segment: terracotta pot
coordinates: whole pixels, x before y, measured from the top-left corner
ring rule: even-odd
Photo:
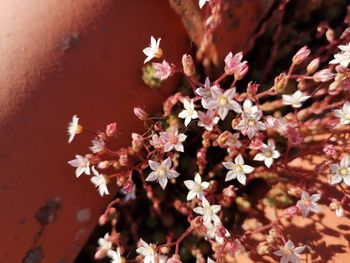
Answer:
[[[60,0],[39,0],[35,1],[13,0],[2,0],[0,4],[0,31],[1,35],[0,50],[1,59],[0,68],[0,124],[1,148],[0,207],[1,214],[0,259],[5,262],[72,262],[96,223],[99,214],[111,197],[100,198],[86,175],[76,180],[73,168],[65,164],[77,154],[87,153],[91,138],[82,134],[71,145],[67,145],[66,127],[73,114],[77,114],[86,128],[96,130],[103,128],[106,123],[117,121],[121,132],[120,146],[130,141],[130,131],[141,130],[142,125],[132,113],[133,106],[141,106],[151,112],[160,108],[164,95],[169,94],[175,86],[176,78],[166,82],[160,92],[146,87],[141,81],[141,68],[144,58],[142,50],[149,42],[151,34],[162,38],[161,45],[169,61],[179,62],[182,54],[188,51],[190,43],[180,21],[166,1]]]
[[[1,195],[0,256],[2,262],[71,262],[79,251],[95,225],[99,214],[111,197],[100,198],[87,176],[75,179],[74,169],[66,163],[77,153],[82,154],[88,152],[90,136],[81,135],[71,145],[67,145],[66,127],[73,114],[77,114],[86,127],[92,130],[102,129],[107,122],[117,121],[122,134],[120,144],[129,142],[130,132],[142,128],[142,124],[133,114],[133,107],[139,105],[151,112],[160,107],[163,97],[159,91],[151,90],[141,82],[141,68],[144,58],[142,50],[150,41],[150,34],[162,38],[162,47],[169,59],[176,61],[187,48],[187,37],[179,20],[165,1],[61,0],[53,1],[41,0],[35,1],[9,0],[0,2],[0,28],[1,36],[0,49],[1,61],[0,90],[1,160],[2,174],[0,178],[0,191]],[[175,85],[176,79],[166,82],[161,93],[168,94]]]

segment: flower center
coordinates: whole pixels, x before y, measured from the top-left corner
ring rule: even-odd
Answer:
[[[200,184],[196,183],[193,189],[194,191],[195,192],[199,192],[197,193],[201,192],[202,188]]]
[[[266,150],[264,154],[266,158],[267,157],[271,157],[272,155],[272,151],[268,150]]]
[[[214,214],[212,209],[211,208],[210,206],[209,208],[207,208],[205,209],[206,213],[207,214],[211,216]]]
[[[348,172],[346,167],[341,167],[339,170],[339,174],[342,176],[345,176],[349,173]]]
[[[240,171],[240,172],[244,170],[243,169],[241,165],[237,164],[234,166],[235,170]]]
[[[346,113],[345,115],[344,113],[344,119],[346,120],[350,120],[350,113]]]
[[[290,249],[285,249],[283,252],[284,256],[289,256],[293,254],[293,250],[289,248]]]
[[[177,144],[178,143],[178,139],[177,136],[171,136],[170,139],[170,143],[173,144]]]
[[[226,106],[228,104],[228,100],[226,96],[223,95],[219,97],[218,96],[217,103],[222,106]]]
[[[248,124],[248,126],[253,127],[251,126],[255,126],[255,120],[253,119],[249,119]]]
[[[307,200],[304,200],[304,204],[307,208],[308,207],[311,205],[311,201],[309,199],[305,199]]]
[[[157,168],[157,174],[161,177],[166,176],[167,172],[168,169],[166,167],[162,166],[161,166]]]

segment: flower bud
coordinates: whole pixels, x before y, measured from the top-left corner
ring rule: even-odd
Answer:
[[[110,167],[110,162],[108,161],[101,161],[103,162],[99,162],[97,166],[99,169],[108,169],[106,168]]]
[[[125,154],[121,154],[119,158],[119,162],[121,166],[128,166],[128,156]]]
[[[134,113],[140,120],[145,121],[148,119],[148,115],[144,110],[139,107],[134,107]]]
[[[113,122],[115,123],[111,123],[106,126],[106,132],[105,130],[106,135],[110,137],[115,135],[117,131],[117,123]]]
[[[241,63],[237,70],[234,74],[235,79],[237,80],[241,80],[247,73],[249,69],[248,63],[246,61],[242,63]]]
[[[132,180],[127,180],[124,185],[123,188],[124,192],[127,193],[131,193],[133,190],[134,184]]]
[[[319,67],[320,59],[318,58],[313,59],[308,65],[307,68],[307,73],[311,74],[315,72],[318,68]]]
[[[181,259],[180,259],[179,255],[174,255],[165,262],[167,263],[182,263]]]
[[[292,60],[293,64],[297,65],[302,63],[309,55],[310,53],[310,49],[307,48],[307,46],[305,46],[301,48],[294,56]]]
[[[334,77],[334,74],[332,73],[330,69],[325,69],[321,70],[317,72],[313,75],[313,80],[316,82],[326,82],[330,80]]]
[[[293,216],[299,213],[299,211],[298,207],[294,206],[291,206],[287,208],[283,211],[285,215],[286,216]]]
[[[228,139],[230,138],[232,134],[228,131],[224,131],[226,132],[221,133],[217,139],[217,141],[220,147],[224,148],[227,143]]]
[[[285,73],[281,73],[280,75],[275,78],[274,83],[274,90],[278,93],[282,93],[286,87],[287,83],[287,77]]]
[[[325,35],[327,40],[330,42],[333,42],[334,40],[334,31],[332,29],[328,28],[328,30],[327,30]]]
[[[255,96],[259,88],[259,84],[253,83],[255,82],[250,81],[248,84],[247,90],[247,94],[252,97]]]
[[[99,217],[98,222],[100,226],[101,224],[101,226],[105,224],[106,224],[107,220],[108,222],[108,217],[104,214],[103,214]]]
[[[191,55],[184,54],[182,58],[182,63],[184,74],[188,77],[192,77],[195,73],[195,68],[193,60],[191,56]]]

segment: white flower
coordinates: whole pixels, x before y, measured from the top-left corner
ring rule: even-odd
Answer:
[[[245,165],[241,154],[239,154],[235,159],[235,163],[231,162],[223,162],[224,167],[229,170],[229,171],[226,176],[225,181],[227,181],[232,180],[237,178],[237,179],[241,184],[245,185],[246,183],[246,174],[253,172],[254,168],[248,165]]]
[[[335,199],[332,199],[332,200],[329,206],[331,208],[329,209],[335,210],[336,216],[338,217],[342,217],[344,214],[344,210],[342,204],[342,203]]]
[[[175,178],[179,176],[179,173],[174,170],[171,170],[172,163],[170,158],[169,157],[160,163],[150,160],[149,161],[149,165],[152,170],[153,170],[148,176],[145,181],[158,181],[160,185],[164,190],[166,186],[168,181],[169,180]]]
[[[194,105],[193,99],[190,101],[189,101],[185,99],[183,101],[184,106],[184,110],[181,111],[178,116],[179,117],[186,120],[184,122],[185,126],[189,126],[188,125],[192,119],[194,119],[198,118],[198,115]]]
[[[75,155],[76,159],[69,161],[68,160],[68,164],[76,168],[75,174],[77,178],[84,173],[88,175],[90,175],[90,168],[89,166],[90,164],[88,159],[80,155]]]
[[[195,93],[199,95],[202,99],[201,98],[201,103],[203,107],[203,108],[207,109],[207,106],[210,101],[212,98],[211,92],[210,89],[210,81],[208,77],[207,77],[205,81],[204,87],[200,87],[195,90]]]
[[[98,189],[98,191],[101,196],[106,195],[110,194],[109,193],[107,186],[107,180],[105,176],[101,174],[97,171],[96,170],[94,166],[92,166],[91,169],[93,173],[96,176],[91,177],[90,180]]]
[[[200,111],[198,113],[199,119],[198,126],[200,127],[204,127],[206,130],[211,131],[212,131],[213,127],[217,124],[220,118],[217,116],[215,116],[215,112],[211,110],[209,110],[205,113]]]
[[[211,1],[209,0],[199,0],[199,7],[202,8],[203,8],[203,7],[206,3],[207,2]]]
[[[257,113],[259,110],[257,106],[255,105],[253,105],[252,101],[248,99],[246,99],[243,104],[243,111],[249,114],[249,115],[253,115]]]
[[[166,61],[164,59],[162,63],[152,63],[153,66],[156,71],[155,73],[155,77],[159,78],[160,80],[164,80],[168,78],[168,77],[172,75],[173,71],[171,65]]]
[[[184,148],[182,144],[182,142],[184,142],[187,136],[185,134],[181,133],[178,132],[178,128],[175,126],[171,126],[167,132],[161,132],[160,135],[160,139],[165,141],[166,142],[164,145],[164,151],[167,152],[168,152],[175,148],[176,151],[184,152]]]
[[[82,132],[83,128],[78,122],[79,122],[79,118],[75,114],[72,118],[72,120],[68,125],[67,131],[69,136],[68,143],[71,143],[74,138],[76,134],[80,134]]]
[[[273,139],[269,139],[271,140],[268,140],[268,145],[267,145],[263,143],[261,147],[261,153],[258,153],[254,158],[254,160],[260,161],[264,161],[265,165],[269,168],[270,168],[273,162],[273,159],[276,159],[280,157],[280,153],[276,150],[275,149],[275,144]]]
[[[290,105],[295,108],[299,108],[301,107],[303,102],[310,98],[310,96],[303,96],[302,92],[299,90],[298,90],[292,95],[282,95],[283,99],[283,103],[286,105]]]
[[[346,101],[348,102],[345,102],[342,108],[343,109],[338,109],[334,111],[337,117],[340,118],[340,124],[345,125],[350,124],[350,102]]]
[[[157,58],[161,57],[162,55],[162,51],[159,47],[161,38],[157,38],[159,39],[157,41],[152,35],[151,37],[151,41],[150,46],[144,49],[143,48],[143,52],[147,57],[144,62],[145,63],[146,63],[156,57]]]
[[[155,258],[156,254],[154,250],[151,246],[152,245],[147,244],[144,240],[140,239],[142,246],[137,248],[136,252],[144,257],[144,263],[155,263]]]
[[[303,217],[306,217],[309,213],[311,211],[315,213],[319,213],[320,212],[320,208],[318,206],[316,202],[321,198],[321,195],[319,194],[314,194],[310,196],[308,192],[303,191],[301,195],[301,200],[298,201],[296,205],[300,210]]]
[[[121,257],[120,250],[118,247],[116,251],[113,250],[109,250],[107,253],[108,257],[112,259],[111,260],[110,263],[122,263],[124,262]]]
[[[184,183],[189,190],[190,190],[187,196],[187,201],[189,201],[195,198],[196,197],[200,199],[204,196],[203,194],[203,190],[205,190],[209,187],[209,183],[207,182],[203,182],[199,173],[198,172],[195,176],[194,180],[195,181],[189,180],[184,181]]]
[[[105,142],[101,139],[96,138],[91,141],[92,145],[92,146],[88,148],[94,153],[97,153],[103,150],[104,150],[105,146]]]
[[[235,94],[235,88],[232,88],[227,90],[223,93],[218,86],[213,86],[211,89],[212,98],[208,104],[207,107],[208,109],[217,110],[219,116],[220,116],[221,120],[224,120],[230,110],[234,110],[235,112],[239,113],[242,111],[240,106],[233,98]]]
[[[98,241],[99,246],[98,250],[104,251],[106,253],[112,249],[112,242],[110,241],[110,237],[109,233],[106,233],[103,238],[99,238]]]
[[[334,59],[329,62],[329,64],[339,64],[344,67],[348,67],[348,66],[350,62],[350,42],[346,45],[341,45],[337,47],[341,50],[341,52],[334,55]]]
[[[220,205],[210,205],[208,201],[205,197],[202,197],[201,202],[202,200],[202,207],[197,207],[193,209],[194,212],[202,216],[203,216],[203,221],[206,222],[210,222],[212,221],[216,222],[220,222],[220,220],[218,216],[216,214],[220,211],[221,207]]]
[[[340,183],[341,183],[343,180],[346,185],[350,186],[350,169],[349,164],[350,166],[350,160],[348,156],[344,156],[341,160],[339,164],[330,164],[330,168],[333,175],[331,179],[331,183],[332,185]]]
[[[283,249],[274,252],[274,254],[280,257],[281,257],[280,262],[281,263],[290,263],[288,262],[295,263],[299,263],[300,261],[299,256],[298,254],[302,253],[305,248],[304,246],[296,247],[295,247],[293,242],[290,240],[288,240],[285,244]]]
[[[210,222],[204,222],[204,226],[206,227],[207,231],[206,233],[207,235],[210,239],[214,239],[217,243],[222,245],[224,243],[225,239],[230,237],[230,233],[227,230],[221,223],[222,222],[214,222],[214,224]]]
[[[248,114],[247,112],[243,112],[242,115],[242,119],[235,128],[236,129],[240,130],[243,135],[247,135],[249,139],[252,139],[259,130],[266,130],[266,125],[262,122],[260,120],[262,116],[263,115],[261,109],[253,114]]]

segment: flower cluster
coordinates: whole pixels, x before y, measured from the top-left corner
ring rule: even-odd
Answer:
[[[117,231],[118,218],[117,207],[138,201],[150,200],[152,213],[166,226],[177,223],[168,218],[170,211],[177,211],[177,216],[187,220],[186,227],[178,237],[173,228],[161,242],[147,243],[133,231],[134,240],[139,240],[139,245],[132,248],[136,259],[145,262],[182,262],[181,257],[186,254],[208,262],[222,262],[223,258],[235,256],[238,251],[252,250],[251,236],[269,231],[255,252],[277,258],[282,262],[300,263],[300,255],[305,250],[305,246],[295,246],[288,234],[283,232],[282,218],[317,216],[324,208],[319,203],[323,190],[314,185],[312,179],[320,175],[330,178],[327,183],[342,195],[342,199],[332,198],[329,205],[339,218],[345,214],[345,208],[350,199],[350,194],[345,187],[350,185],[350,156],[344,152],[349,151],[348,140],[350,133],[350,115],[349,88],[344,84],[350,77],[350,44],[338,46],[341,51],[328,63],[333,66],[317,71],[321,59],[315,58],[305,65],[306,71],[300,68],[312,53],[307,47],[301,48],[293,57],[288,73],[282,73],[276,78],[272,87],[263,89],[257,84],[250,82],[243,93],[241,81],[249,70],[248,62],[243,60],[243,52],[227,54],[223,62],[222,75],[212,82],[205,75],[203,83],[195,77],[194,61],[190,55],[184,55],[181,66],[165,61],[152,63],[158,78],[164,81],[178,72],[183,72],[191,88],[184,93],[178,93],[168,98],[163,104],[164,112],[161,117],[153,118],[141,108],[134,108],[135,116],[144,123],[146,130],[144,134],[132,133],[130,147],[114,149],[112,141],[118,140],[117,124],[113,123],[107,125],[104,131],[97,131],[92,141],[91,152],[85,155],[76,154],[74,159],[68,162],[75,170],[76,177],[87,174],[101,196],[108,195],[110,191],[107,186],[113,183],[121,190],[100,218],[100,224],[111,222],[114,230],[98,240],[99,245],[95,257],[99,259],[108,256],[113,263],[124,261],[130,250],[130,242],[123,241],[122,232]],[[278,212],[275,220],[269,224],[240,232],[236,229],[235,216],[231,211],[236,208],[238,212],[252,215],[261,212],[259,206],[254,207],[244,191],[258,180],[265,180],[270,188],[269,194],[279,192],[279,199],[275,196],[269,198]],[[211,255],[203,255],[199,248],[193,248],[180,252],[180,245],[190,235],[211,244]],[[142,50],[146,56],[145,63],[163,56],[159,41],[152,36],[150,46]],[[84,130],[76,114],[68,127],[69,143]],[[303,158],[312,155],[323,155],[324,159],[313,170],[302,166]],[[200,0],[199,4],[201,8],[209,1]],[[315,139],[317,134],[323,135],[321,142]],[[280,187],[285,182],[289,187]],[[299,160],[299,166],[292,165]]]

